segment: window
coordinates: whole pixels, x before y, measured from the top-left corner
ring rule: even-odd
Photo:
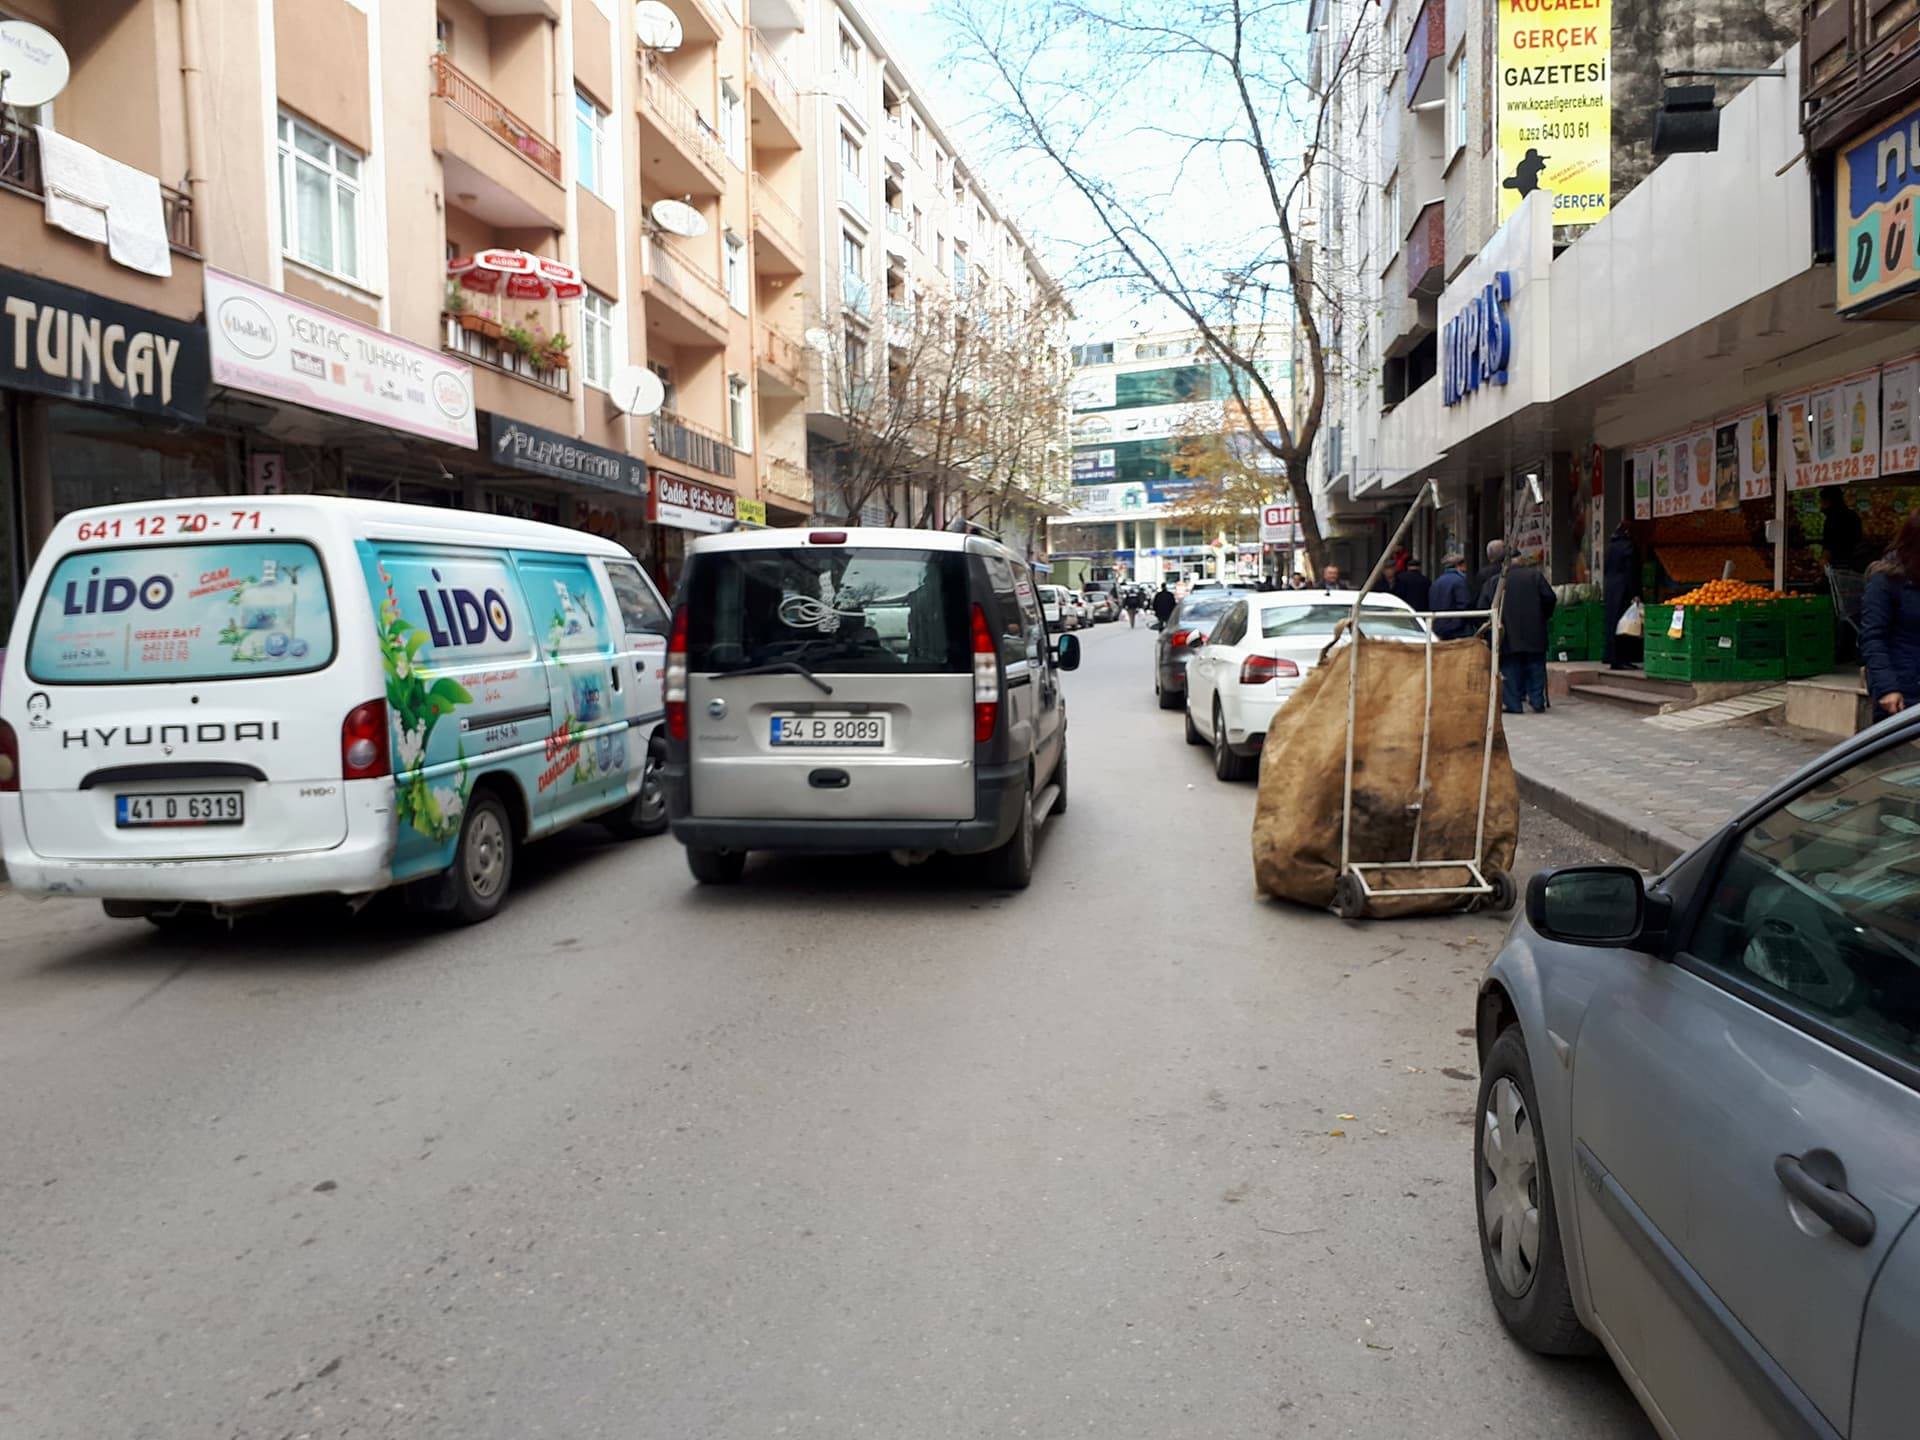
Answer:
[[[843,274],[851,278],[864,279],[866,271],[865,248],[863,241],[850,232],[843,231],[842,240],[842,266]]]
[[[849,131],[842,129],[840,133],[839,146],[840,168],[845,175],[857,181],[862,179],[864,174],[862,147],[860,143]]]
[[[910,155],[916,162],[921,159],[922,143],[922,128],[917,116],[909,117],[909,141]]]
[[[936,188],[945,184],[946,163],[946,155],[936,146],[933,152],[933,168]]]
[[[1382,239],[1385,255],[1389,260],[1398,253],[1403,236],[1400,227],[1400,196],[1397,172],[1389,177],[1383,190],[1381,212],[1383,231]]]
[[[722,80],[720,85],[719,134],[726,153],[736,168],[745,169],[746,139],[746,126],[740,97],[730,81]]]
[[[920,207],[916,206],[911,209],[910,226],[910,236],[916,247],[924,249],[924,215]]]
[[[1260,616],[1263,639],[1282,639],[1309,636],[1317,640],[1331,638],[1337,625],[1352,616],[1352,606],[1347,604],[1305,604],[1265,607]],[[1394,606],[1376,605],[1370,602],[1362,607],[1360,629],[1366,636],[1414,639],[1425,638],[1425,628],[1417,617]]]
[[[677,390],[670,367],[663,363],[650,360],[647,367],[661,383],[664,394],[661,409],[670,413],[678,413]]]
[[[953,278],[956,289],[966,290],[968,282],[968,254],[965,246],[955,242],[953,258]]]
[[[861,48],[858,41],[849,29],[842,26],[839,32],[838,56],[840,69],[849,76],[857,78],[860,72]]]
[[[580,349],[582,376],[584,383],[605,390],[609,385],[612,372],[614,348],[615,303],[607,297],[589,289],[582,297],[580,313]]]
[[[576,91],[576,155],[575,160],[578,183],[584,188],[605,198],[612,178],[608,173],[606,161],[606,135],[608,114],[583,92]]]
[[[442,55],[448,55],[452,52],[454,33],[453,23],[444,15],[436,15],[435,33],[436,37],[436,52]]]
[[[844,359],[849,383],[857,387],[867,376],[867,349],[865,339],[849,330],[844,339]]]
[[[607,560],[604,564],[622,617],[623,627],[627,635],[645,634],[668,635],[670,628],[670,616],[666,606],[639,566],[631,561]]]
[[[723,236],[723,259],[725,288],[731,305],[743,315],[748,313],[748,286],[745,242],[737,235],[729,232]]]
[[[1083,367],[1093,365],[1114,363],[1114,346],[1112,341],[1073,346],[1071,353],[1074,365]]]
[[[936,234],[935,261],[936,269],[945,274],[946,264],[946,237],[942,234]]]
[[[1799,795],[1751,826],[1731,855],[1688,950],[1706,966],[1738,977],[1819,1025],[1906,1065],[1920,1065],[1920,853],[1920,745],[1911,741],[1878,751]]]
[[[729,439],[735,450],[751,451],[753,447],[750,413],[750,392],[747,380],[739,375],[730,375],[727,382]]]
[[[984,556],[984,567],[995,596],[999,620],[998,641],[1003,664],[1009,667],[1039,662],[1039,646],[1045,645],[1044,636],[1033,636],[1023,615],[1014,566],[1000,556]]]
[[[363,156],[284,112],[278,120],[280,206],[283,253],[301,263],[356,282],[362,279],[360,206]]]
[[[1450,154],[1465,148],[1468,142],[1470,73],[1466,50],[1463,43],[1450,68],[1449,87],[1452,114],[1449,141]]]

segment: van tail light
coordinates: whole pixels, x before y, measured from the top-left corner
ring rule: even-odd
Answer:
[[[17,793],[20,788],[20,770],[19,749],[17,735],[9,723],[0,720],[0,793]]]
[[[972,608],[971,634],[974,680],[974,735],[976,744],[991,740],[996,728],[1001,698],[1001,684],[997,646],[982,606],[976,603]]]
[[[683,605],[674,613],[663,674],[663,696],[668,734],[673,741],[685,741],[688,737],[688,622],[686,609]]]
[[[1294,660],[1263,655],[1251,655],[1244,660],[1239,679],[1242,685],[1257,685],[1270,683],[1280,678],[1298,678],[1300,671]]]
[[[376,699],[357,706],[347,713],[341,728],[341,763],[343,780],[353,780],[383,777],[391,774],[389,718],[385,699]]]

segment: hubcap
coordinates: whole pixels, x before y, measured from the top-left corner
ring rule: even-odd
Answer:
[[[1223,769],[1228,758],[1228,747],[1223,715],[1217,704],[1213,714],[1214,744],[1217,758]]]
[[[650,748],[646,754],[639,797],[639,812],[643,823],[654,822],[663,812],[666,804],[661,774],[661,767],[658,754]]]
[[[490,899],[500,889],[505,873],[506,835],[496,812],[490,809],[483,809],[474,813],[469,828],[467,848],[466,871],[472,891],[480,899]]]
[[[1487,1110],[1482,1119],[1480,1143],[1483,1237],[1504,1289],[1515,1298],[1525,1295],[1533,1280],[1539,1247],[1540,1205],[1537,1136],[1520,1091],[1511,1078],[1502,1075],[1489,1090]]]

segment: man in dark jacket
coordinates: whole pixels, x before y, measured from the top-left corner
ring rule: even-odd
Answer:
[[[1639,591],[1638,557],[1629,524],[1623,519],[1607,542],[1603,565],[1604,623],[1604,659],[1611,670],[1623,670],[1629,668],[1620,658],[1625,648],[1615,630]]]
[[[1177,600],[1163,580],[1152,600],[1152,609],[1158,623],[1163,626],[1177,606]]]
[[[1442,558],[1442,574],[1431,584],[1428,606],[1434,613],[1471,610],[1474,600],[1466,570],[1466,557],[1458,552],[1452,552]],[[1435,620],[1435,634],[1442,640],[1466,638],[1476,630],[1478,622],[1471,620]]]
[[[1406,557],[1404,566],[1393,578],[1390,591],[1416,611],[1424,613],[1430,609],[1430,594],[1433,582],[1424,574],[1418,557],[1410,554]]]
[[[1891,551],[1872,567],[1863,597],[1860,632],[1860,650],[1867,672],[1869,695],[1876,709],[1889,715],[1920,704],[1920,510],[1909,513]]]
[[[1506,548],[1504,541],[1497,539],[1488,542],[1486,547],[1487,563],[1476,572],[1473,578],[1471,588],[1474,595],[1478,596],[1485,592],[1489,581],[1497,577],[1505,562]]]
[[[1548,709],[1546,655],[1549,637],[1549,622],[1557,599],[1539,568],[1516,560],[1509,564],[1501,615],[1501,653],[1499,659],[1504,710],[1511,714],[1523,713],[1523,699],[1539,714]],[[1479,597],[1479,608],[1490,610],[1499,580],[1497,571],[1484,585]]]
[[[1863,525],[1858,515],[1847,503],[1840,488],[1830,487],[1822,490],[1820,500],[1823,517],[1823,544],[1829,565],[1841,569],[1860,569],[1861,553],[1863,542]]]

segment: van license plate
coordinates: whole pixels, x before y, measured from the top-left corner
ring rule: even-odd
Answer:
[[[239,825],[244,819],[242,792],[236,791],[178,792],[117,795],[116,800],[116,823],[119,828],[150,827],[178,827],[212,825]]]
[[[776,747],[876,747],[885,745],[887,720],[884,715],[866,716],[813,714],[809,715],[776,715],[771,718],[771,742]]]

